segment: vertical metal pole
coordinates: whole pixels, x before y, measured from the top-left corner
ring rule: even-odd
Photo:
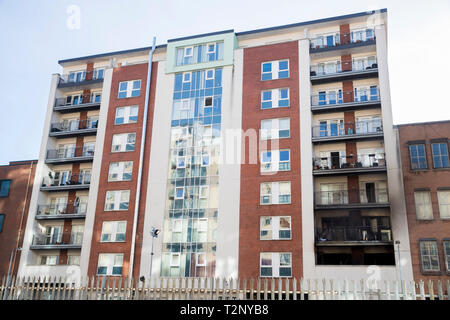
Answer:
[[[400,246],[400,241],[397,241],[398,258],[399,270],[400,283],[402,295],[402,299],[404,300],[404,291],[402,283],[403,283],[402,280],[401,263]]]
[[[8,271],[7,275],[6,288],[3,296],[3,300],[6,300],[9,292],[8,288],[10,284],[10,277],[11,267],[15,249],[14,248],[11,252],[9,263]]]
[[[152,234],[151,249],[150,265],[150,280],[152,276],[152,262],[154,253],[153,250],[154,238],[155,238]]]

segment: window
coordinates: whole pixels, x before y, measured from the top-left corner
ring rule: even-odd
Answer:
[[[173,267],[179,267],[180,265],[181,260],[180,257],[180,253],[172,253],[170,257],[170,266]]]
[[[135,147],[135,143],[136,133],[125,133],[123,134],[117,134],[113,135],[112,144],[112,148],[111,152],[119,152],[134,151]]]
[[[90,103],[100,103],[101,101],[101,92],[94,92],[92,93],[91,94],[90,99]]]
[[[136,123],[137,123],[138,115],[138,106],[127,106],[125,107],[118,107],[116,108],[115,125],[123,124]]]
[[[120,190],[116,191],[106,191],[105,211],[111,211],[128,210],[129,206],[130,190]]]
[[[196,253],[196,266],[199,267],[206,267],[206,253]]]
[[[133,80],[131,81],[127,81],[121,82],[119,83],[119,87],[118,98],[123,98],[136,97],[140,96],[141,82],[141,80]]]
[[[288,171],[290,170],[290,150],[274,150],[270,151],[263,151],[261,154],[261,173],[267,172]]]
[[[176,188],[175,189],[175,199],[184,199],[184,187],[178,187]]]
[[[184,72],[182,78],[183,83],[187,83],[191,82],[191,73],[189,72],[185,73]]]
[[[281,204],[289,204],[291,201],[291,182],[272,182],[268,183],[260,183],[260,205]]]
[[[416,145],[409,145],[411,164],[411,168],[412,170],[421,169],[427,169],[427,163],[425,149],[425,144],[420,144]]]
[[[2,232],[5,218],[5,215],[4,214],[0,214],[0,232]]]
[[[189,64],[210,62],[211,61],[223,60],[224,42],[220,41],[221,42],[208,43],[196,45],[194,46],[180,47],[176,49],[176,66],[189,65]]]
[[[446,268],[446,272],[449,273],[450,271],[450,240],[445,240],[443,241],[444,253]]]
[[[291,277],[292,273],[291,253],[260,253],[260,277]]]
[[[450,190],[438,190],[437,195],[438,193],[438,198],[440,217],[442,219],[450,219]]]
[[[415,191],[414,193],[415,201],[416,213],[417,219],[422,220],[429,220],[433,219],[433,215],[431,199],[430,191]]]
[[[69,77],[69,82],[81,82],[85,80],[86,71],[76,71],[74,72],[70,72]]]
[[[95,70],[94,68],[93,78],[94,80],[99,79],[103,79],[104,75],[104,68],[96,68]]]
[[[181,103],[180,110],[182,111],[186,111],[190,110],[190,99],[183,99],[182,101],[181,99]]]
[[[210,162],[210,157],[208,153],[203,153],[201,157],[201,166],[204,167],[209,166]]]
[[[288,88],[285,88],[281,89],[276,89],[264,91],[261,92],[261,109],[269,109],[285,107],[289,107],[289,90]]]
[[[449,168],[449,160],[448,147],[447,143],[433,143],[432,146],[432,151],[434,168]]]
[[[68,259],[67,264],[70,265],[80,265],[80,255],[68,255]]]
[[[213,80],[214,78],[214,69],[208,69],[210,70],[206,70],[205,73],[205,80]]]
[[[270,119],[261,121],[261,131],[260,135],[262,140],[266,140],[286,138],[290,138],[290,118],[282,118],[280,119]]]
[[[176,167],[179,168],[186,168],[186,157],[184,156],[180,156],[178,157],[177,158]]]
[[[7,197],[9,196],[9,192],[10,188],[11,180],[0,180],[0,197]]]
[[[124,242],[125,240],[126,226],[126,221],[104,221],[102,227],[101,242]]]
[[[287,240],[291,239],[291,217],[266,217],[260,217],[260,240]]]
[[[420,240],[420,254],[421,258],[422,272],[439,272],[440,270],[438,250],[437,241],[435,240]]]
[[[118,276],[122,275],[123,255],[124,254],[106,254],[102,253],[104,254],[99,254],[97,271],[97,275],[103,275]]]
[[[266,62],[262,63],[262,68],[261,79],[262,81],[289,78],[289,60],[280,60],[276,61]]]
[[[115,181],[130,181],[132,177],[133,161],[126,161],[124,162],[111,162],[109,168],[108,181],[112,182]]]
[[[199,189],[199,198],[202,199],[208,198],[209,190],[209,186],[200,186]]]
[[[58,263],[58,256],[56,255],[50,255],[48,256],[40,256],[40,259],[39,264],[42,265],[57,265]]]

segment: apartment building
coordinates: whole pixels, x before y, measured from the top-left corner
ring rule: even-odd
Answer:
[[[445,281],[449,279],[450,271],[450,176],[449,153],[450,121],[433,122],[398,125],[399,145],[402,160],[403,178],[408,224],[414,280],[439,280]]]
[[[29,161],[13,161],[6,165],[0,166],[0,242],[2,245],[0,252],[0,275],[7,275],[9,268],[11,274],[16,274],[18,269],[25,228],[25,224],[27,219],[37,160],[31,160]]]
[[[230,30],[168,40],[167,44],[58,61],[64,72],[53,75],[44,131],[19,272],[23,275],[44,274],[59,276],[75,275],[144,276],[165,277],[258,277],[363,278],[370,276],[396,280],[402,270],[403,279],[412,279],[405,205],[396,140],[391,139],[393,132],[387,59],[387,10],[380,10],[237,33]],[[400,251],[394,249],[395,240],[401,241]],[[162,231],[158,237],[152,235],[153,228]],[[398,259],[399,252],[402,259],[401,270]]]

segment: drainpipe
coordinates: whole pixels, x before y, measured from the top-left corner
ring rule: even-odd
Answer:
[[[133,227],[131,248],[129,268],[129,277],[133,277],[133,269],[135,250],[137,227],[137,225],[139,206],[141,190],[141,186],[143,166],[143,162],[146,137],[147,122],[149,102],[150,89],[150,85],[152,69],[152,65],[153,55],[155,49],[156,39],[154,36],[152,48],[149,54],[148,71],[147,75],[146,90],[145,102],[143,120],[143,125],[141,141],[140,149],[140,153],[138,175],[136,196],[134,214]]]

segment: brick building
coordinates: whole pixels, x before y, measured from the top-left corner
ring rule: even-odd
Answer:
[[[7,165],[0,166],[0,241],[1,245],[0,256],[0,275],[7,275],[12,252],[11,269],[12,273],[17,273],[21,251],[16,249],[21,249],[27,219],[37,160],[29,161],[17,161],[11,162]]]
[[[450,136],[450,121],[439,121],[433,122],[398,125],[399,145],[402,160],[403,180],[408,221],[408,229],[410,241],[412,264],[415,280],[448,280],[450,273],[450,170],[448,149]]]

